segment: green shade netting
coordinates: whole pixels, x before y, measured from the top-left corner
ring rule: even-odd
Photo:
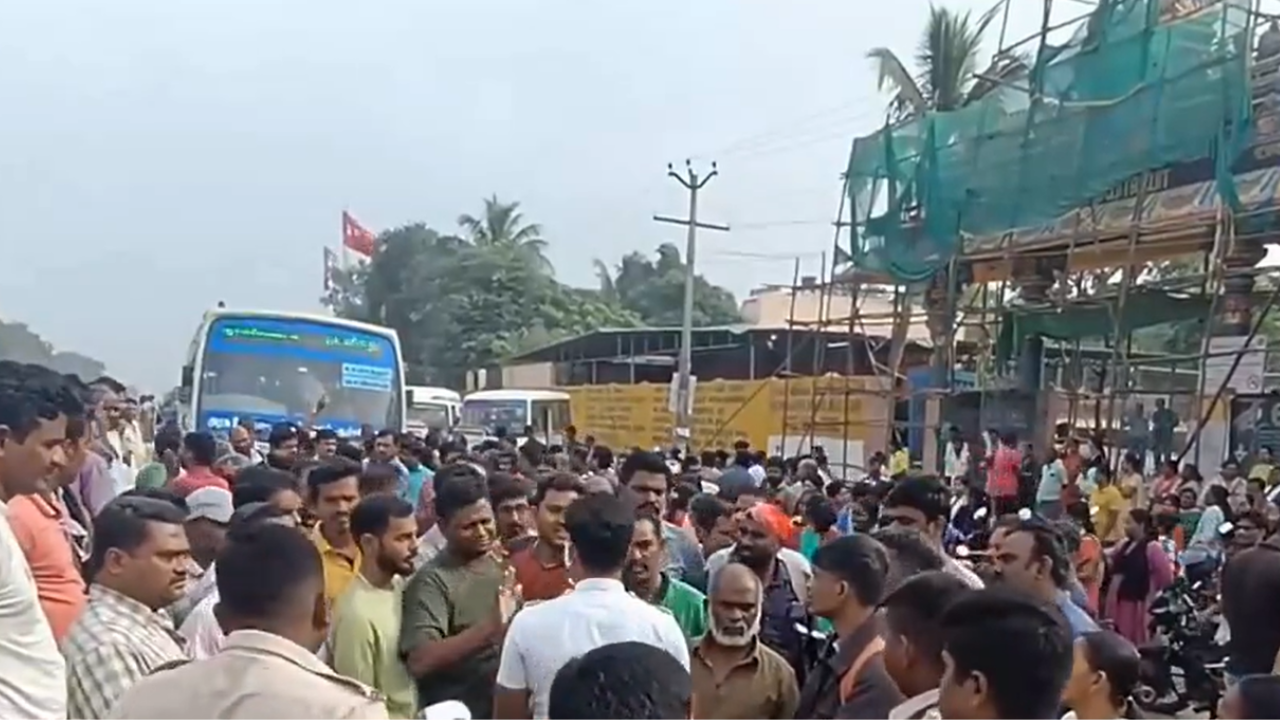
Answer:
[[[1219,158],[1218,187],[1228,205],[1235,199],[1228,166],[1247,142],[1251,116],[1249,73],[1251,28],[1248,0],[1218,0],[1176,19],[1161,16],[1161,5],[1182,6],[1162,0],[1104,0],[1064,46],[1042,45],[1021,88],[1008,85],[956,111],[928,113],[855,141],[848,166],[849,196],[854,209],[853,260],[864,270],[886,274],[900,284],[928,279],[960,250],[962,240],[1048,223],[1098,197],[1117,183],[1147,170],[1208,157]]]
[[[1152,290],[1131,290],[1126,298],[1123,313],[1118,310],[1118,298],[1101,299],[1097,303],[1061,307],[1013,308],[1002,313],[995,355],[998,363],[1005,363],[1015,356],[1029,337],[1041,337],[1063,341],[1077,341],[1089,338],[1123,338],[1134,330],[1166,323],[1206,317],[1212,301],[1210,297],[1181,295]]]

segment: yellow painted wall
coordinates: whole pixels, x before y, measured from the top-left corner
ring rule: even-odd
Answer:
[[[752,381],[703,381],[696,385],[691,445],[696,448],[729,447],[735,440],[746,439],[756,448],[768,448],[770,437],[783,434],[784,407],[788,436],[839,434],[845,418],[845,396],[848,388],[848,419],[847,438],[863,440],[870,449],[883,446],[886,399],[878,395],[879,382],[876,378],[827,376],[819,378],[771,379]],[[668,386],[664,384],[612,385],[564,387],[571,397],[574,424],[582,435],[593,435],[600,442],[615,448],[668,446],[672,441],[673,416],[667,409]]]

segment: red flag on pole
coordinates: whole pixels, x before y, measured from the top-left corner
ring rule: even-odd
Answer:
[[[343,245],[352,251],[365,257],[372,257],[374,252],[376,236],[363,226],[345,210],[342,214],[343,234]]]
[[[335,277],[339,267],[338,256],[336,252],[325,246],[324,251],[324,292],[332,292],[336,288]]]

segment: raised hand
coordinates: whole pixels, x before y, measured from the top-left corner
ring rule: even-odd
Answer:
[[[508,565],[504,571],[503,582],[499,590],[497,608],[499,622],[504,628],[521,606],[522,598],[522,591],[517,579],[514,567]]]

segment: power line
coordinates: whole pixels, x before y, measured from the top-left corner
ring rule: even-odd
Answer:
[[[734,230],[738,231],[768,229],[782,227],[830,225],[831,220],[809,219],[798,219],[796,220],[776,220],[741,223],[734,223]]]
[[[876,103],[862,100],[826,109],[798,119],[776,125],[767,130],[740,138],[710,153],[721,159],[734,156],[749,156],[759,151],[805,138],[813,138],[817,133],[819,141],[830,137],[833,130],[839,131],[837,137],[847,137],[852,128],[872,117],[883,117],[883,107],[876,107]],[[833,116],[855,106],[862,106],[858,113]],[[694,158],[704,157],[700,154]]]
[[[798,149],[835,140],[847,142],[853,137],[860,134],[855,122],[850,121],[840,125],[815,129],[785,137],[781,137],[774,141],[743,148],[726,156],[738,160],[792,151]]]
[[[827,117],[817,117],[737,140],[717,152],[718,157],[731,156],[754,150],[760,147],[790,141],[796,137],[828,132],[837,128],[841,128],[864,121],[869,117],[868,109],[864,108],[856,113],[848,113]]]
[[[822,255],[822,251],[782,253],[755,253],[743,251],[714,251],[708,255],[715,258],[728,259],[763,261],[787,260],[801,258],[816,258]]]

